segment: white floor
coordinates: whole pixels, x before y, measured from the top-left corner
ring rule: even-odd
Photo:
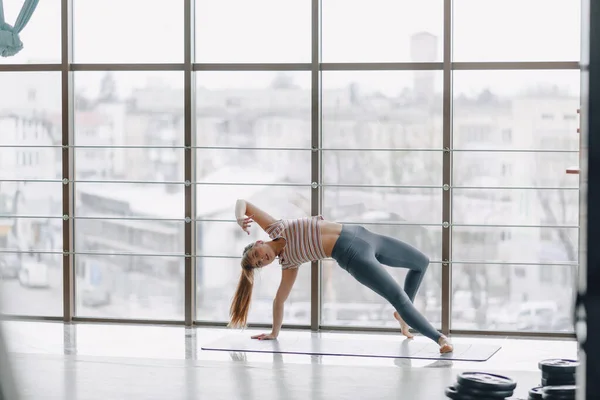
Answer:
[[[177,400],[182,399],[397,399],[445,399],[444,388],[455,381],[458,373],[466,370],[501,373],[518,381],[516,396],[526,398],[529,388],[539,385],[540,375],[537,362],[547,358],[576,358],[577,346],[576,341],[453,337],[455,343],[484,343],[501,345],[502,349],[486,362],[460,362],[336,356],[322,356],[202,351],[201,346],[225,335],[243,335],[248,337],[256,331],[239,332],[221,329],[131,325],[71,324],[40,322],[6,321],[3,325],[18,385],[25,399],[111,399]],[[321,337],[345,338],[354,333],[313,333],[301,331],[283,331],[282,337],[298,336],[317,340]],[[398,335],[359,334],[359,338],[383,341],[398,341],[403,339]],[[416,337],[417,341],[428,339]]]

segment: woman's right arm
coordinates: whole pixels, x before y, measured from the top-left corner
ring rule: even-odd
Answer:
[[[266,228],[273,223],[276,222],[276,219],[270,215],[253,204],[247,201],[242,199],[238,199],[236,203],[235,210],[236,220],[243,228],[242,224],[246,216],[252,219],[257,222],[262,229],[266,231]]]
[[[273,301],[273,322],[271,334],[263,334],[252,336],[253,339],[266,340],[273,340],[277,338],[280,332],[283,321],[284,309],[284,305],[295,283],[298,273],[298,267],[283,269],[280,285]]]

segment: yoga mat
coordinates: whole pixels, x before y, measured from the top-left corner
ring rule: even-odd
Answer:
[[[440,354],[438,345],[432,342],[399,339],[398,341],[387,341],[379,340],[375,337],[371,339],[333,338],[309,337],[286,337],[273,341],[261,341],[252,339],[248,336],[235,335],[237,336],[225,336],[202,347],[202,350],[243,352],[276,353],[341,356],[353,356],[418,359],[468,361],[486,361],[498,351],[500,350],[500,346],[477,344],[455,344],[453,353]]]

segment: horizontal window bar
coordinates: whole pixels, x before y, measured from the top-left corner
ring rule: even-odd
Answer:
[[[62,254],[69,254],[62,251],[56,250],[18,250],[4,249],[0,249],[0,254]]]
[[[434,185],[375,185],[353,184],[320,184],[316,186],[323,187],[328,187],[351,188],[383,188],[396,189],[400,188],[407,189],[442,189],[444,186]]]
[[[232,219],[175,218],[136,217],[136,216],[127,217],[111,216],[73,216],[69,217],[61,216],[33,215],[20,215],[0,214],[0,219],[58,219],[65,220],[69,219],[76,220],[131,221],[168,222],[197,222],[202,223],[206,222],[217,223],[237,223],[237,221]],[[556,229],[579,229],[580,227],[576,225],[531,225],[509,224],[470,224],[452,223],[446,226],[459,227],[505,228],[533,228]],[[409,226],[432,227],[444,227],[442,223],[391,222],[371,222],[365,221],[361,222],[351,221],[341,221],[335,221],[340,224],[351,225],[390,226]]]
[[[143,185],[147,184],[154,185],[184,185],[187,183],[184,181],[156,181],[134,180],[73,180],[67,182],[74,183],[82,183],[105,184],[136,184]]]
[[[237,150],[260,151],[311,151],[362,152],[444,152],[445,150],[441,148],[322,148],[314,149],[310,148],[288,147],[245,147],[223,146],[169,146],[147,145],[72,145],[68,146],[56,145],[34,145],[12,144],[0,144],[0,148],[52,148],[95,149],[188,149],[211,150]],[[456,152],[491,153],[579,153],[579,150],[537,149],[452,149],[449,151]]]
[[[443,70],[443,63],[441,62],[382,62],[371,62],[363,63],[357,62],[359,63],[320,63],[320,71],[364,71],[383,70],[387,71],[398,70],[406,70],[410,71],[417,70]]]
[[[0,148],[31,148],[35,149],[50,148],[63,148],[63,146],[59,145],[32,145],[12,144],[0,144]]]
[[[59,179],[4,179],[0,178],[0,182],[21,183],[63,183],[63,180]]]
[[[309,187],[312,185],[309,183],[306,184],[302,183],[268,183],[270,184],[264,183],[234,183],[212,182],[191,182],[195,185],[212,186],[257,186],[280,187]]]
[[[104,217],[96,216],[74,216],[69,219],[78,220],[98,220],[117,221],[121,220],[126,221],[139,221],[162,222],[184,222],[187,220],[184,218],[164,218],[142,217],[110,217],[102,216]],[[191,221],[195,221],[192,218]]]
[[[461,264],[470,265],[474,264],[479,265],[520,265],[543,266],[577,266],[580,264],[576,262],[542,262],[544,263],[536,262],[505,262],[497,261],[499,262],[489,261],[458,261],[452,260],[447,263],[454,264]]]
[[[532,228],[565,229],[579,229],[579,226],[575,225],[530,225],[508,224],[465,224],[453,223],[449,226],[456,227],[477,227],[492,228],[490,227],[497,228]]]
[[[6,64],[4,65],[0,65],[0,73],[3,72],[56,72],[61,71],[61,64]]]
[[[507,331],[485,330],[474,330],[454,329],[450,328],[450,335],[479,336],[497,336],[510,337],[539,338],[552,339],[550,338],[561,339],[575,339],[575,334],[568,332],[539,332],[517,331]]]
[[[523,61],[497,62],[451,62],[451,70],[550,70],[581,69],[579,61],[543,61],[539,62]],[[339,63],[319,63],[321,71],[352,70],[443,70],[443,62],[343,62]],[[312,63],[193,63],[193,71],[309,71]],[[69,67],[71,71],[164,71],[183,71],[185,64],[181,63],[70,63]],[[61,64],[49,63],[51,64],[12,64],[0,65],[0,71],[61,71]]]
[[[189,257],[182,253],[136,253],[114,252],[94,252],[80,251],[68,252],[53,250],[22,250],[0,249],[0,253],[9,254],[50,254],[73,255],[107,256],[120,256],[129,257],[133,256],[144,257],[167,257],[174,258],[179,257],[184,258]]]
[[[351,152],[404,152],[442,152],[445,150],[441,148],[321,148],[319,149],[315,149],[315,151],[331,151],[342,152],[346,151]]]
[[[571,150],[549,149],[489,149],[455,149],[450,150],[453,152],[490,153],[579,153],[579,150]]]
[[[517,62],[451,62],[451,70],[556,70],[573,69],[578,70],[580,67],[580,63],[576,61],[558,61],[536,62]]]
[[[435,224],[437,223],[422,223],[400,222],[369,222],[341,221],[334,221],[340,224],[349,225],[362,225],[385,226],[419,226],[423,227],[427,226],[432,227],[442,227],[441,223]]]
[[[179,253],[137,253],[115,252],[97,252],[79,251],[69,252],[46,250],[34,250],[28,251],[20,250],[0,249],[0,253],[9,254],[47,254],[80,255],[96,256],[149,257],[190,258],[188,257],[201,258],[224,259],[239,259],[239,256],[215,255],[198,255],[192,256]],[[578,266],[578,263],[558,262],[546,262],[542,263],[538,262],[499,262],[489,261],[452,261],[431,260],[430,264],[453,264],[476,265],[504,265],[559,266]]]
[[[5,321],[33,321],[56,322],[63,322],[64,318],[61,316],[37,316],[29,315],[7,314],[0,314],[0,320]]]
[[[258,183],[236,182],[191,182],[190,184],[196,185],[213,186],[256,186],[279,187],[328,187],[351,188],[378,188],[401,189],[443,189],[443,186],[435,185],[379,185],[357,184],[324,184],[298,183]],[[23,183],[82,183],[105,184],[140,184],[161,185],[165,184],[178,185],[187,185],[188,183],[184,181],[154,181],[132,180],[74,180],[44,179],[1,179],[2,182]],[[522,187],[516,186],[489,186],[485,187],[475,186],[449,186],[449,188],[463,190],[555,190],[559,191],[576,190],[580,189],[577,187],[534,187],[526,186]]]
[[[577,187],[544,187],[522,186],[523,187],[517,186],[491,186],[487,187],[471,186],[451,186],[452,189],[477,190],[555,190],[559,191],[578,190],[580,189]]]
[[[55,216],[37,215],[39,216],[33,215],[14,215],[0,214],[0,219],[60,219],[64,219],[64,217],[62,216]]]
[[[139,319],[117,318],[86,317],[73,316],[72,321],[78,323],[113,323],[135,325],[166,325],[177,326],[184,325],[184,320],[161,320]]]
[[[194,326],[211,327],[218,328],[227,327],[228,322],[222,321],[209,321],[198,319],[194,320]],[[281,329],[300,330],[306,330],[310,329],[310,325],[306,324],[305,325],[299,324],[287,324],[284,322]],[[272,324],[264,323],[248,323],[247,329],[271,329]]]
[[[184,63],[172,63],[140,64],[136,63],[110,64],[97,63],[89,64],[74,64],[69,65],[71,71],[144,71],[184,71]]]
[[[194,63],[192,67],[194,71],[311,71],[311,63]]]

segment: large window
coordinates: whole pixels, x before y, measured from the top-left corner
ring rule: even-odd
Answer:
[[[401,239],[425,253],[432,260],[414,304],[436,327],[446,331],[571,332],[570,307],[578,267],[579,187],[577,177],[565,172],[579,162],[579,5],[566,0],[504,1],[451,0],[448,8],[443,1],[356,0],[224,1],[193,0],[153,1],[44,0],[20,35],[25,47],[16,56],[0,58],[0,88],[11,96],[0,96],[0,270],[3,314],[60,318],[167,321],[225,324],[239,275],[241,251],[248,242],[268,238],[256,225],[248,236],[236,224],[233,214],[235,199],[246,198],[279,219],[316,215]],[[312,268],[303,264],[287,305],[284,323],[309,327],[397,329],[392,307],[329,259]],[[273,299],[282,273],[276,263],[257,274],[249,320],[253,324],[271,324]],[[7,21],[15,21],[22,1],[4,1]],[[389,273],[402,286],[407,270],[388,266]],[[62,286],[72,278],[75,290]],[[314,300],[322,307],[315,315]]]
[[[61,154],[55,146],[60,144],[60,100],[61,92],[59,74],[54,72],[2,72],[0,76],[0,87],[12,96],[0,96],[0,292],[2,296],[2,312],[8,314],[42,316],[60,316],[62,312],[62,206],[62,185],[60,181],[60,162],[56,163],[56,154]]]
[[[205,321],[226,322],[231,299],[241,272],[240,259],[243,248],[252,241],[269,239],[256,224],[250,236],[244,233],[235,222],[233,210],[236,199],[244,198],[260,207],[276,218],[294,218],[310,215],[311,177],[310,74],[306,72],[262,72],[197,72],[196,77],[197,86],[196,113],[197,134],[196,139],[197,221],[196,225],[197,247],[197,319]],[[251,320],[264,323],[272,322],[272,300],[278,286],[281,274],[275,262],[272,267],[260,270],[257,275],[253,304],[250,315]],[[293,324],[308,324],[310,320],[310,268],[302,267],[286,308],[286,322]]]
[[[494,330],[566,330],[565,324],[570,318],[577,259],[579,199],[577,181],[565,174],[566,167],[578,164],[578,135],[579,71],[458,71],[454,73],[453,138],[454,155],[453,174],[452,231],[453,289],[452,326],[456,328]],[[538,323],[535,315],[537,311],[550,313],[551,318],[542,318],[545,325]]]
[[[75,193],[75,236],[76,316],[88,317],[177,320],[183,318],[183,237],[183,210],[183,161],[182,136],[183,129],[182,72],[77,72],[74,79],[75,106],[74,112],[75,178],[77,182]]]
[[[442,167],[442,124],[441,71],[376,71],[344,72],[323,72],[322,110],[323,130],[323,213],[325,217],[344,223],[359,224],[374,232],[394,237],[409,243],[426,253],[433,261],[416,299],[417,306],[435,324],[441,327],[441,273]],[[324,325],[397,326],[392,309],[383,298],[358,283],[332,260],[323,263],[323,321]],[[401,285],[407,270],[392,267],[389,272]]]

